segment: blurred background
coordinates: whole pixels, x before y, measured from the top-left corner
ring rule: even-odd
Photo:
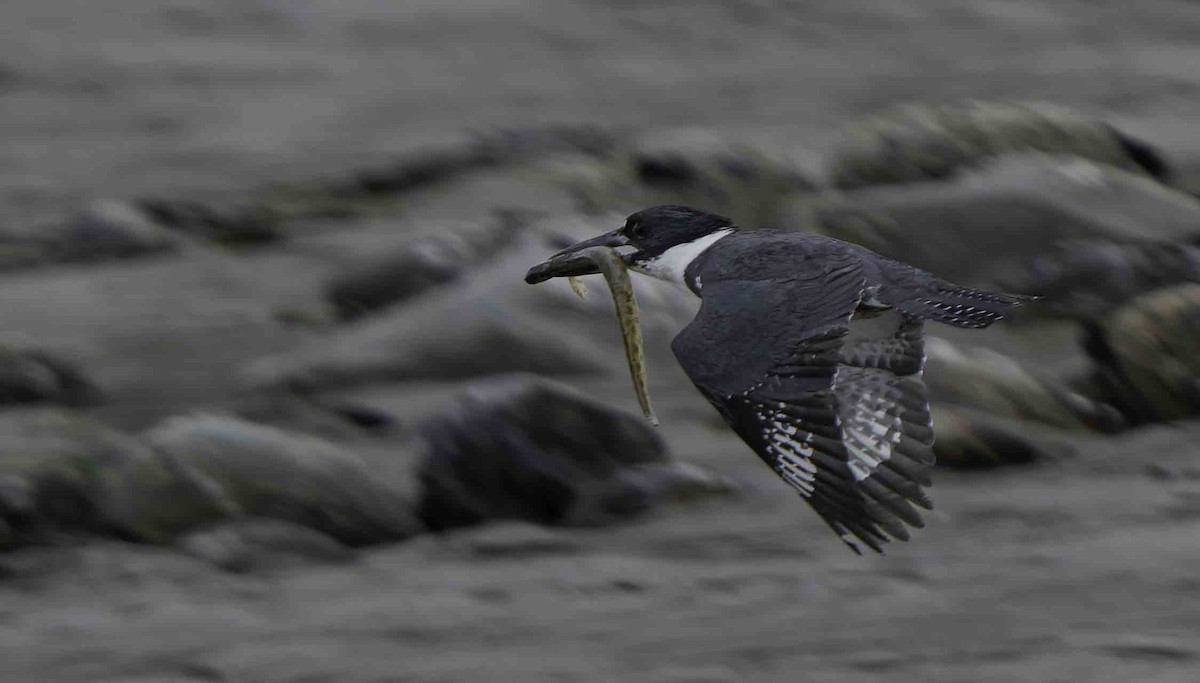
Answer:
[[[1193,681],[1200,677],[1200,235],[1200,6],[1190,2],[868,1],[381,0],[40,2],[13,0],[0,6],[0,641],[0,679],[15,681]],[[638,416],[608,291],[590,277],[582,300],[562,281],[527,287],[524,270],[569,242],[617,227],[627,214],[657,203],[684,203],[733,217],[739,224],[819,232],[860,243],[963,284],[1044,295],[1041,303],[982,333],[929,326],[927,368],[940,460],[927,527],[881,556],[856,557],[721,422],[676,366],[668,344],[697,306],[684,290],[636,276],[658,429]]]

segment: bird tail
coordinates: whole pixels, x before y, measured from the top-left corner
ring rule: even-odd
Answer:
[[[940,280],[936,280],[921,288],[912,296],[896,304],[896,308],[907,314],[917,316],[958,327],[971,328],[984,328],[1001,319],[1015,308],[1037,299],[1038,297],[991,292],[964,287]]]

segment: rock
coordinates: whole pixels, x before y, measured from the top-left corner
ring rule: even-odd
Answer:
[[[149,433],[144,443],[75,413],[45,410],[0,413],[0,441],[6,445],[0,457],[0,520],[4,526],[0,546],[12,547],[47,541],[62,532],[99,534],[155,543],[168,543],[181,533],[248,514],[304,525],[351,545],[404,539],[420,530],[403,499],[377,480],[356,456],[326,442],[285,433],[233,419],[208,416],[172,419]]]
[[[193,528],[235,516],[248,515],[286,521],[319,531],[349,546],[403,540],[421,531],[401,494],[374,476],[357,455],[330,442],[226,417],[199,415],[169,419],[145,434],[145,442],[159,453],[157,460],[126,471],[110,505],[110,514],[131,537],[162,542]]]
[[[175,543],[185,553],[206,561],[224,570],[238,573],[270,571],[306,566],[313,564],[345,563],[355,559],[355,552],[329,536],[310,528],[275,519],[243,518],[217,524],[188,533]]]
[[[70,406],[80,406],[97,402],[101,397],[101,391],[85,374],[72,363],[45,352],[0,345],[0,405],[28,403],[57,403]]]
[[[1178,190],[1200,197],[1200,143],[1195,136],[1195,117],[1187,113],[1172,113],[1163,111],[1152,114],[1140,112],[1132,116],[1122,116],[1119,121],[1120,130],[1143,142],[1161,159],[1168,170],[1168,177],[1163,180]]]
[[[5,444],[0,457],[0,519],[6,528],[4,545],[10,547],[43,542],[61,532],[109,532],[111,526],[105,512],[109,484],[127,467],[153,460],[153,454],[133,438],[110,429],[82,415],[57,409],[38,408],[0,413],[0,443]]]
[[[479,264],[496,257],[498,252],[511,245],[522,225],[522,221],[501,216],[499,220],[480,226],[447,231],[416,238],[400,248],[348,267],[333,277],[325,286],[326,297],[342,319],[352,319],[380,308],[406,300],[436,286],[452,281]]]
[[[371,194],[397,194],[421,188],[479,168],[528,162],[543,157],[562,153],[595,156],[608,154],[616,143],[611,135],[593,126],[558,125],[526,128],[502,128],[491,132],[475,134],[464,139],[431,145],[407,152],[392,164],[360,171],[355,174],[356,182],[347,186],[347,190]]]
[[[1133,298],[1152,290],[1185,282],[1200,282],[1200,247],[1184,244],[1159,242],[1123,244],[1108,240],[1070,240],[1059,244],[1050,252],[1035,257],[1026,274],[1007,287],[1010,291],[1039,294],[1043,299],[1036,309],[1052,315],[1081,320],[1094,320]]]
[[[1013,359],[986,348],[958,348],[937,337],[926,337],[927,356],[925,378],[931,402],[969,407],[1005,418],[1034,421],[1062,429],[1081,430],[1117,431],[1125,424],[1121,414],[1113,407],[1086,397],[1049,376],[1038,376],[1023,367]]]
[[[934,447],[938,467],[952,469],[987,469],[1055,460],[1070,455],[1073,451],[1062,442],[1031,428],[1028,422],[999,419],[992,415],[971,409],[936,405],[932,407],[933,424],[937,435]]]
[[[342,218],[371,215],[395,209],[396,199],[421,192],[427,200],[441,184],[453,180],[459,187],[487,174],[480,172],[505,166],[539,167],[566,159],[585,159],[608,156],[616,144],[615,136],[598,127],[587,125],[553,125],[501,129],[463,135],[455,134],[446,139],[430,141],[423,137],[418,146],[401,152],[388,162],[347,171],[328,177],[273,185],[247,198],[252,211],[280,224],[299,219]],[[453,206],[460,206],[468,193],[456,192]],[[427,216],[449,217],[444,211],[435,211]],[[518,175],[497,172],[494,177]],[[542,182],[543,191],[552,182]],[[413,207],[405,205],[406,214]]]
[[[520,371],[551,375],[626,372],[619,331],[607,287],[599,276],[584,278],[587,297],[581,301],[562,280],[531,287],[522,280],[527,269],[557,249],[562,238],[547,236],[543,230],[531,230],[499,259],[471,277],[433,291],[398,310],[356,322],[294,351],[258,360],[245,369],[247,385],[259,389],[285,388],[293,391],[314,392],[384,381],[455,380]],[[675,285],[638,275],[634,284],[639,303],[649,365],[667,372],[679,372],[669,350],[670,339],[693,316],[699,302],[690,293]],[[598,221],[563,218],[554,223],[577,235],[599,233]]]
[[[279,218],[267,206],[252,203],[215,206],[195,201],[170,199],[145,199],[138,203],[139,208],[151,217],[154,221],[168,229],[199,239],[232,246],[251,246],[272,242],[282,237],[277,224]]]
[[[482,150],[472,145],[432,145],[407,152],[403,157],[388,165],[362,170],[355,173],[354,182],[345,186],[346,193],[361,193],[369,195],[394,194],[410,191],[441,181],[474,168],[492,163]]]
[[[0,271],[32,267],[55,263],[88,263],[114,259],[129,258],[172,251],[180,242],[137,206],[123,201],[110,199],[91,203],[69,220],[39,225],[27,230],[7,231],[0,235]]]
[[[1186,283],[1158,290],[1138,297],[1106,316],[1091,328],[1087,348],[1097,367],[1097,384],[1102,397],[1115,405],[1136,422],[1180,419],[1200,414],[1200,303],[1200,284]]]
[[[657,130],[636,140],[617,163],[594,169],[580,169],[567,175],[582,205],[597,212],[615,206],[641,208],[661,204],[693,205],[731,217],[745,225],[773,224],[781,218],[784,198],[815,192],[817,186],[799,155],[786,151],[784,146],[771,147],[732,140],[704,129]]]
[[[421,428],[427,446],[417,470],[422,489],[418,512],[426,525],[435,530],[474,525],[488,520],[519,519],[540,524],[599,525],[636,515],[663,501],[676,498],[680,490],[698,490],[701,479],[691,468],[673,467],[663,442],[642,418],[606,407],[564,386],[544,379],[518,375],[482,381],[469,387],[449,409],[430,418]]]
[[[122,258],[169,251],[178,246],[179,240],[167,231],[138,206],[119,200],[102,200],[93,203],[59,229],[50,231],[49,239],[58,246],[60,257],[64,260],[91,260],[103,258]]]
[[[767,150],[747,144],[730,141],[727,137],[703,129],[682,129],[650,133],[635,142],[629,154],[635,177],[642,183],[648,185],[682,185],[701,186],[710,185],[718,177],[777,187],[779,192],[811,191],[817,189],[797,161],[775,150]]]
[[[995,288],[1000,283],[1019,281],[1033,259],[1069,239],[1100,239],[1121,242],[1151,241],[1182,242],[1200,235],[1200,201],[1143,177],[1081,159],[1067,160],[1027,155],[1001,158],[952,182],[867,189],[813,205],[809,200],[798,201],[791,224],[808,222],[815,231],[853,242],[963,284]]]
[[[829,174],[834,185],[845,190],[876,184],[900,183],[947,178],[990,157],[1028,151],[1075,156],[1164,179],[1170,175],[1166,162],[1157,150],[1103,122],[1093,120],[1064,108],[1043,104],[971,101],[963,103],[936,105],[913,104],[889,109],[849,125],[829,164]]]

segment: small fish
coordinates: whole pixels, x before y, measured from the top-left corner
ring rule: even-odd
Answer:
[[[617,251],[609,247],[595,246],[573,253],[568,257],[550,260],[534,268],[527,280],[532,283],[544,281],[578,269],[580,263],[589,263],[595,266],[604,277],[611,292],[622,335],[627,362],[636,396],[645,418],[654,426],[660,425],[651,405],[648,390],[643,341],[636,300],[625,262]],[[582,288],[574,276],[569,276],[573,290],[582,296]]]

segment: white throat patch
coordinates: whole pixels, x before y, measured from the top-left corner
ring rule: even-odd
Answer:
[[[724,228],[692,241],[671,247],[655,258],[631,266],[632,270],[663,280],[686,285],[684,279],[686,270],[693,260],[716,242],[734,232],[734,228]],[[700,289],[700,283],[696,282],[696,288]]]

